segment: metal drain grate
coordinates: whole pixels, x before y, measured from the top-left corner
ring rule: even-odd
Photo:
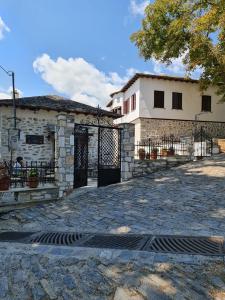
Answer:
[[[223,243],[222,239],[217,238],[197,237],[170,236],[155,236],[147,242],[147,244],[141,249],[145,251],[156,252],[173,253],[182,254],[205,255],[224,255]]]
[[[133,250],[139,250],[151,252],[169,253],[198,255],[217,256],[225,256],[224,240],[223,238],[201,237],[171,236],[164,235],[160,236],[125,234],[120,235],[112,234],[97,234],[70,232],[40,232],[36,233],[32,232],[2,232],[0,235],[0,242],[36,243],[41,244],[49,245],[74,246],[96,248],[122,249]]]
[[[45,233],[41,233],[36,235],[32,237],[26,242],[31,243],[48,244],[55,245],[72,245],[77,242],[79,242],[84,239],[87,238],[88,235],[80,233],[76,233],[60,232],[49,232]]]
[[[147,241],[149,237],[147,237],[140,235],[114,235],[98,234],[100,235],[95,235],[83,243],[80,244],[80,246],[98,248],[104,248],[119,249],[140,250],[141,250]]]

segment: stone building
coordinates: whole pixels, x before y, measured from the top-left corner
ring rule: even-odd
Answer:
[[[189,79],[185,78],[145,74],[137,73],[125,84],[121,90],[111,94],[111,99],[107,106],[109,110],[124,115],[115,121],[117,124],[124,123],[131,123],[135,124],[135,138],[136,142],[147,138],[165,136],[163,135],[188,136],[192,135],[193,131],[204,127],[205,131],[213,137],[225,137],[225,103],[221,103],[214,87],[210,87],[202,93],[199,88],[199,84],[198,80]]]
[[[17,122],[17,130],[13,131],[12,109],[13,111],[12,100],[8,99],[4,100],[0,100],[0,159],[10,160],[11,158],[15,160],[17,156],[21,156],[27,161],[46,161],[48,162],[55,159],[56,153],[56,134],[57,119],[60,114],[65,114],[71,123],[71,135],[73,132],[73,127],[74,123],[95,123],[100,110],[102,119],[108,124],[112,124],[114,119],[118,117],[116,114],[74,101],[57,96],[53,96],[24,97],[16,100]],[[96,159],[96,143],[93,138],[97,135],[93,135],[91,142],[89,151],[90,159],[93,163]],[[13,144],[12,136],[16,139]],[[73,143],[72,136],[71,137],[71,143]]]

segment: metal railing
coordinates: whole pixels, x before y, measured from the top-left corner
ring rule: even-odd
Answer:
[[[10,187],[13,188],[25,187],[30,184],[29,183],[31,176],[32,178],[36,177],[38,182],[38,185],[43,185],[49,183],[54,183],[55,181],[55,170],[57,167],[55,162],[45,162],[37,161],[25,162],[21,167],[18,163],[10,161],[10,162],[5,161],[5,164],[8,170],[8,171],[10,178]]]
[[[189,155],[188,146],[187,142],[173,136],[167,137],[168,136],[164,136],[160,138],[159,137],[146,139],[139,142],[135,145],[135,158],[138,159],[145,160],[145,159],[149,160],[150,159],[154,160],[176,155],[182,155],[186,156]]]

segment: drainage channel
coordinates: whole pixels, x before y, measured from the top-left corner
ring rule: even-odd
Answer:
[[[176,236],[170,235],[148,235],[122,234],[118,235],[114,234],[99,234],[89,233],[67,232],[4,232],[0,234],[0,242],[13,242],[30,244],[53,245],[97,248],[120,249],[135,250],[153,252],[196,255],[215,256],[225,256],[224,238],[206,237]]]

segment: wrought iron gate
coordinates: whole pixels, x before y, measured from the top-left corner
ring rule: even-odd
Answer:
[[[74,188],[82,187],[87,185],[88,159],[88,130],[87,128],[77,124],[75,124],[74,131]]]
[[[207,133],[203,127],[201,127],[199,131],[195,131],[194,136],[194,156],[200,159],[204,157],[207,157],[212,155],[213,142],[212,137],[208,134]]]
[[[121,178],[121,136],[119,128],[99,126],[98,131],[98,186],[104,186],[120,182]]]
[[[88,144],[89,138],[88,128],[92,127],[96,127],[96,150],[97,154],[96,158],[98,187],[104,186],[120,182],[121,178],[121,129],[113,127],[107,126],[98,125],[90,124],[75,124],[74,131],[74,188],[85,186],[88,184],[88,151],[89,149]],[[93,136],[93,132],[90,137]]]

